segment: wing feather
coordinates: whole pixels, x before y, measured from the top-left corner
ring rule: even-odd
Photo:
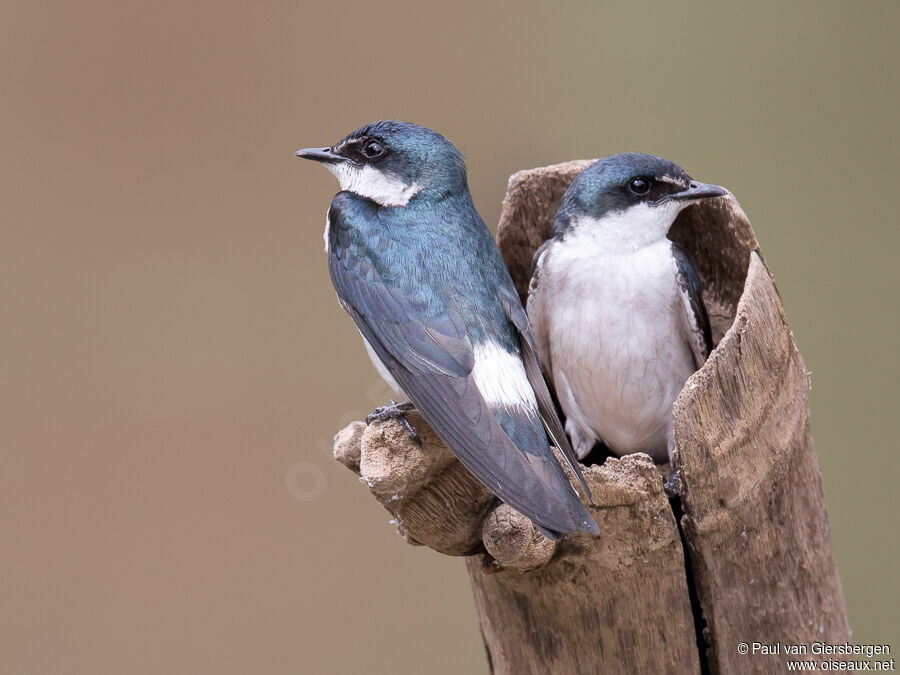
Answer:
[[[552,537],[575,530],[598,532],[597,528],[544,441],[544,448],[537,448],[537,437],[523,448],[517,446],[497,419],[497,410],[488,404],[473,377],[474,349],[462,316],[452,303],[439,304],[434,297],[421,298],[413,288],[398,288],[386,283],[370,261],[349,254],[353,248],[340,239],[348,226],[340,209],[333,205],[329,213],[330,226],[329,269],[338,296],[365,339],[398,384],[463,464],[496,495],[533,521]],[[521,425],[531,424],[524,416],[512,422]]]
[[[676,266],[680,287],[686,298],[685,309],[686,324],[691,336],[690,342],[694,357],[696,368],[700,369],[707,359],[712,349],[711,329],[708,314],[702,298],[702,282],[693,261],[684,249],[679,244],[672,242],[672,251]]]
[[[560,449],[568,464],[591,503],[594,504],[591,492],[583,476],[577,456],[565,432],[542,371],[535,343],[526,314],[517,297],[500,297],[508,316],[518,331],[526,374],[535,394],[540,414],[548,433],[556,446]]]

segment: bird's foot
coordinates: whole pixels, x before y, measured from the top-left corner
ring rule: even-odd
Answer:
[[[415,407],[410,401],[398,403],[391,398],[390,405],[376,407],[373,412],[366,417],[366,422],[370,424],[373,422],[379,422],[391,419],[396,419],[403,427],[409,436],[419,444],[420,440],[415,430],[407,418],[406,413],[415,409]]]
[[[680,479],[676,471],[673,466],[668,478],[664,482],[664,489],[667,495],[670,499],[680,497],[681,485]]]

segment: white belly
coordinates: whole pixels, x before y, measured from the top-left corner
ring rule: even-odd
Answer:
[[[642,451],[663,462],[673,446],[672,429],[672,406],[682,387],[695,368],[691,349],[683,334],[683,310],[668,239],[627,254],[597,255],[579,246],[556,245],[547,261],[548,268],[541,274],[540,291],[549,294],[541,304],[545,309],[544,323],[554,383],[565,415],[584,437],[582,446],[600,438],[618,455]]]

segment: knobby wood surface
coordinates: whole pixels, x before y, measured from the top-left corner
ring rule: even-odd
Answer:
[[[495,673],[701,672],[724,673],[783,672],[785,657],[738,654],[739,642],[790,643],[841,642],[850,640],[844,604],[832,555],[822,482],[809,429],[808,376],[789,329],[775,285],[763,261],[750,223],[731,195],[686,208],[670,233],[692,255],[700,272],[717,347],[703,368],[689,380],[675,405],[676,465],[682,484],[680,529],[662,489],[661,472],[644,453],[610,460],[584,470],[598,506],[591,508],[602,535],[575,534],[555,543],[544,538],[526,518],[496,500],[455,458],[417,413],[409,416],[421,439],[414,443],[397,422],[353,423],[335,437],[335,457],[358,475],[395,519],[399,533],[411,544],[424,544],[448,555],[465,555],[489,661]],[[568,184],[591,161],[579,161],[516,173],[510,181],[496,238],[524,302],[534,250],[548,237],[553,216]]]
[[[548,673],[697,673],[700,667],[679,531],[661,483],[660,475],[647,455],[635,454],[587,468],[584,475],[600,508],[593,511],[602,537],[579,533],[562,539],[552,563],[526,573],[503,571],[485,575],[481,557],[469,557],[467,564],[492,672],[542,675]]]

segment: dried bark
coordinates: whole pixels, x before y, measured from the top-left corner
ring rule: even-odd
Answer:
[[[684,511],[683,526],[692,560],[710,646],[708,657],[714,672],[773,672],[784,668],[783,656],[740,656],[736,646],[743,641],[808,645],[815,641],[834,643],[849,641],[849,632],[840,582],[832,555],[822,482],[809,429],[808,375],[788,327],[774,283],[760,258],[753,252],[744,293],[738,305],[736,321],[704,368],[690,379],[675,405],[675,427]]]
[[[593,513],[603,536],[595,537],[581,533],[566,537],[559,543],[556,557],[549,564],[524,574],[508,570],[485,575],[481,558],[471,557],[466,561],[493,672],[524,674],[609,672],[614,673],[699,672],[699,661],[679,531],[662,487],[660,476],[647,454],[635,454],[587,468],[584,475],[600,508]]]
[[[397,423],[352,424],[335,438],[335,457],[362,476],[376,498],[396,517],[399,531],[407,540],[452,555],[468,555],[467,564],[491,667],[497,673],[669,672],[754,673],[783,671],[785,657],[738,654],[739,642],[841,642],[850,640],[844,604],[832,553],[821,478],[809,429],[808,376],[786,321],[777,290],[761,256],[753,230],[731,195],[685,209],[671,233],[693,256],[703,280],[716,348],[704,367],[691,377],[675,404],[676,466],[682,484],[678,523],[662,490],[661,472],[644,453],[585,468],[597,505],[592,511],[603,535],[570,535],[556,545],[540,535],[527,519],[499,502],[465,470],[419,416],[411,417],[423,443],[413,443]],[[511,177],[497,238],[520,295],[525,299],[533,251],[546,239],[561,196],[573,177],[590,162],[582,161],[520,172]]]

